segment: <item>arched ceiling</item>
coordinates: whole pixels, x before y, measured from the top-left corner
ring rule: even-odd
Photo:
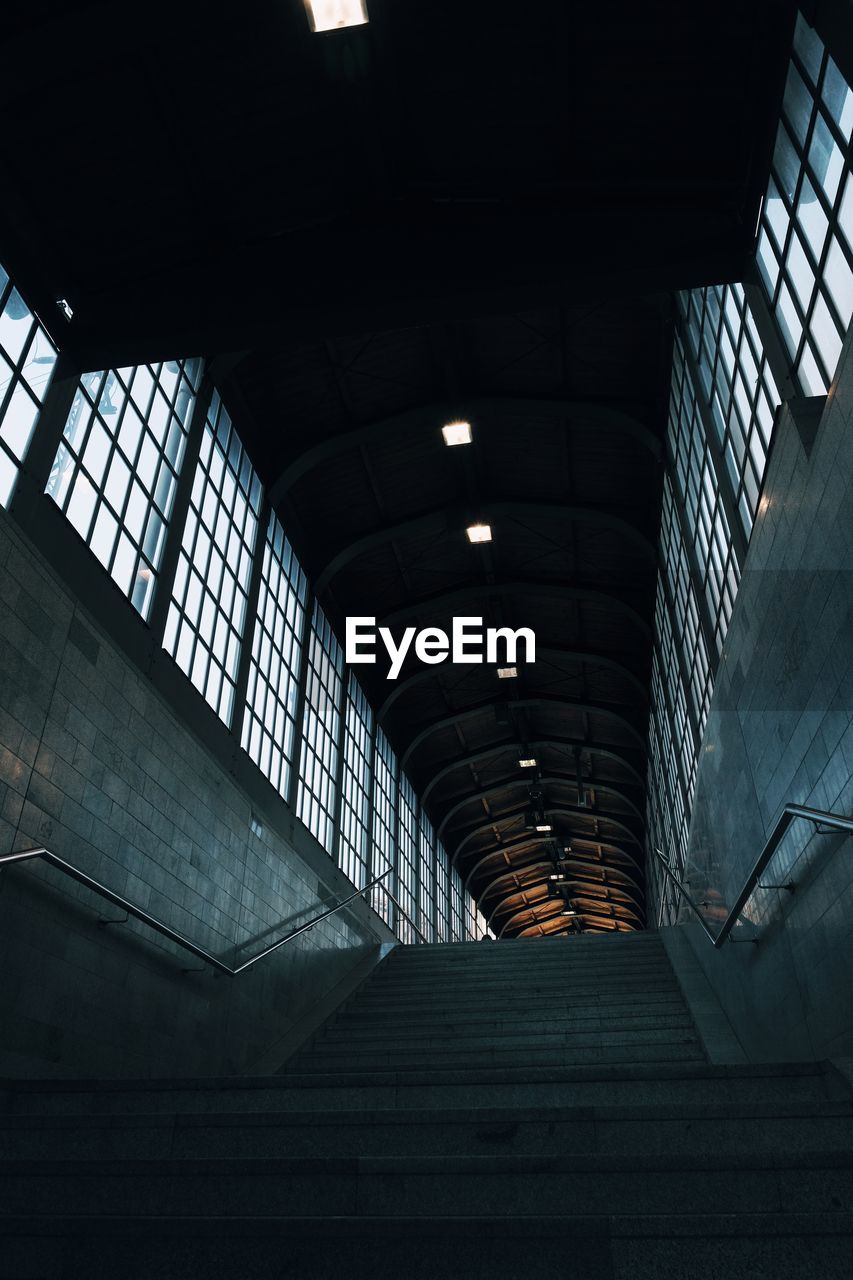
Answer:
[[[506,682],[489,666],[407,664],[393,686],[378,668],[357,668],[382,722],[464,878],[502,937],[642,927],[646,745],[673,290],[744,277],[766,176],[795,9],[790,0],[676,0],[579,6],[548,0],[529,7],[502,0],[369,0],[369,26],[320,38],[309,33],[301,0],[149,0],[126,35],[107,2],[59,0],[8,15],[0,97],[10,124],[0,150],[4,257],[46,317],[63,296],[75,309],[62,341],[84,369],[200,353],[216,360],[223,396],[331,620],[374,615],[381,625],[449,628],[453,615],[482,615],[485,625],[533,628],[539,657]],[[531,753],[553,834],[526,830]],[[445,448],[439,428],[459,416],[473,423],[473,445]],[[492,524],[493,542],[472,547],[463,530],[475,518]]]

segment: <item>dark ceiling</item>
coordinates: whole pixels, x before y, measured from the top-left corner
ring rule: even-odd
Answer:
[[[505,683],[487,666],[408,666],[395,686],[364,666],[358,671],[434,822],[497,933],[555,932],[576,926],[550,891],[551,848],[523,826],[531,777],[517,766],[521,746],[540,761],[542,799],[555,824],[567,887],[585,929],[635,928],[643,924],[645,747],[673,289],[742,278],[750,261],[794,16],[788,0],[512,5],[503,0],[370,0],[368,27],[312,36],[300,0],[245,0],[227,4],[154,1],[117,17],[114,3],[35,5],[7,23],[0,97],[7,125],[0,138],[5,256],[46,318],[60,295],[73,303],[74,321],[58,336],[84,368],[200,353],[216,359],[224,398],[333,620],[368,614],[388,625],[448,625],[454,613],[536,630],[539,660]],[[474,423],[473,446],[445,449],[439,427],[457,415]],[[488,547],[469,547],[463,528],[473,517],[489,520],[495,537]]]

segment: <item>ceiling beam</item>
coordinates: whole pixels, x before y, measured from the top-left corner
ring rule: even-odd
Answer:
[[[454,503],[439,510],[375,529],[342,547],[314,577],[315,594],[322,594],[342,569],[360,557],[400,539],[429,536],[436,538],[446,535],[464,537],[465,516],[462,503]],[[582,507],[546,502],[514,501],[485,501],[477,505],[477,516],[527,520],[541,517],[598,525],[622,537],[648,561],[654,563],[657,555],[654,543],[638,528],[614,512],[597,507]]]
[[[405,768],[413,753],[434,733],[480,715],[484,711],[505,705],[514,708],[539,707],[567,707],[580,714],[601,716],[620,726],[636,743],[639,750],[645,757],[646,745],[645,737],[632,723],[608,707],[587,702],[579,702],[563,697],[551,697],[540,695],[529,698],[519,698],[507,701],[497,697],[486,700],[476,705],[440,718],[421,727],[400,755],[400,768]]]
[[[472,599],[497,596],[517,596],[565,601],[587,602],[616,612],[627,620],[647,639],[651,641],[651,633],[647,621],[626,601],[611,592],[602,592],[593,588],[579,587],[562,580],[513,579],[505,581],[499,580],[486,584],[479,582],[411,600],[404,605],[378,619],[378,625],[392,627],[417,614],[435,609],[447,612],[451,617],[456,605],[466,605]]]
[[[556,802],[549,802],[544,807],[545,816],[559,816],[570,815],[575,818],[584,816],[607,823],[616,828],[634,845],[641,846],[641,842],[634,833],[616,818],[593,810]],[[517,819],[524,814],[529,805],[525,804],[513,810],[501,814],[468,830],[450,856],[451,863],[455,865],[469,841],[484,831],[492,830],[500,824]],[[560,838],[550,834],[549,839]]]
[[[625,769],[638,786],[645,789],[646,782],[633,766],[621,755],[617,752],[594,745],[581,739],[546,738],[526,739],[521,742],[507,740],[490,747],[458,758],[445,765],[434,774],[421,788],[421,803],[425,805],[430,793],[436,785],[457,770],[476,765],[511,751],[517,756],[520,749],[524,746],[531,750],[549,747],[559,747],[578,748],[592,755],[613,761]]]
[[[576,774],[553,774],[537,778],[532,781],[516,774],[492,784],[486,788],[471,792],[456,801],[441,819],[436,828],[436,837],[441,839],[449,821],[472,802],[485,800],[498,792],[513,790],[519,787],[528,789],[532,786],[565,785],[577,787]],[[638,807],[620,791],[612,787],[591,782],[588,789],[597,793],[616,797],[624,803],[645,829],[645,820]],[[578,809],[605,816],[608,811],[600,808],[592,809],[588,806],[577,805]]]
[[[549,843],[549,838],[530,833],[530,835],[503,845],[499,844],[490,849],[468,870],[463,886],[468,890],[475,875],[491,860],[499,856],[529,849],[536,845]],[[621,856],[628,859],[637,872],[638,877],[643,875],[640,865],[625,851],[606,841],[603,843],[610,853],[618,852]],[[623,869],[607,863],[593,865],[604,866],[608,869]],[[515,864],[505,862],[506,869],[511,870]],[[587,838],[572,836],[573,841],[580,841]],[[519,864],[521,869],[528,864]],[[501,875],[506,873],[501,871]]]
[[[624,436],[636,441],[657,460],[662,460],[663,448],[658,437],[634,417],[605,403],[567,399],[543,399],[511,397],[454,397],[446,401],[429,403],[412,410],[343,431],[323,440],[289,460],[271,486],[270,495],[273,506],[298,481],[317,467],[342,453],[389,440],[407,432],[432,433],[438,437],[442,425],[452,418],[462,418],[472,422],[478,438],[483,431],[487,439],[490,420],[545,418],[579,427],[589,427],[598,434],[605,433]]]
[[[648,689],[630,669],[606,655],[556,647],[536,645],[536,663],[524,663],[525,685],[529,688],[531,670],[542,659],[566,660],[612,672],[627,682],[638,695],[641,703],[647,703],[649,699]],[[377,711],[377,717],[381,722],[395,703],[409,692],[437,677],[450,666],[460,677],[458,684],[468,675],[482,673],[481,665],[466,667],[460,674],[452,662],[425,667],[393,683],[393,687]]]

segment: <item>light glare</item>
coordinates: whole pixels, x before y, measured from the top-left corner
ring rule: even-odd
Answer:
[[[531,768],[536,766],[538,762],[536,758],[522,758],[518,760],[518,766],[522,768]]]
[[[470,423],[463,421],[454,421],[442,427],[442,434],[446,445],[451,447],[454,446],[470,444],[472,441],[472,429]]]
[[[469,542],[475,544],[490,543],[492,540],[492,535],[491,526],[487,524],[474,524],[467,527],[466,532]]]
[[[307,0],[309,20],[313,31],[318,32],[365,24],[369,21],[366,4],[366,0]]]
[[[515,666],[511,667],[497,668],[497,675],[499,679],[506,679],[517,678],[518,672]]]

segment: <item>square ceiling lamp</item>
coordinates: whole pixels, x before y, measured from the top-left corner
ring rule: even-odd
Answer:
[[[319,32],[366,24],[369,20],[367,12],[366,0],[306,0],[306,6],[312,31]]]

